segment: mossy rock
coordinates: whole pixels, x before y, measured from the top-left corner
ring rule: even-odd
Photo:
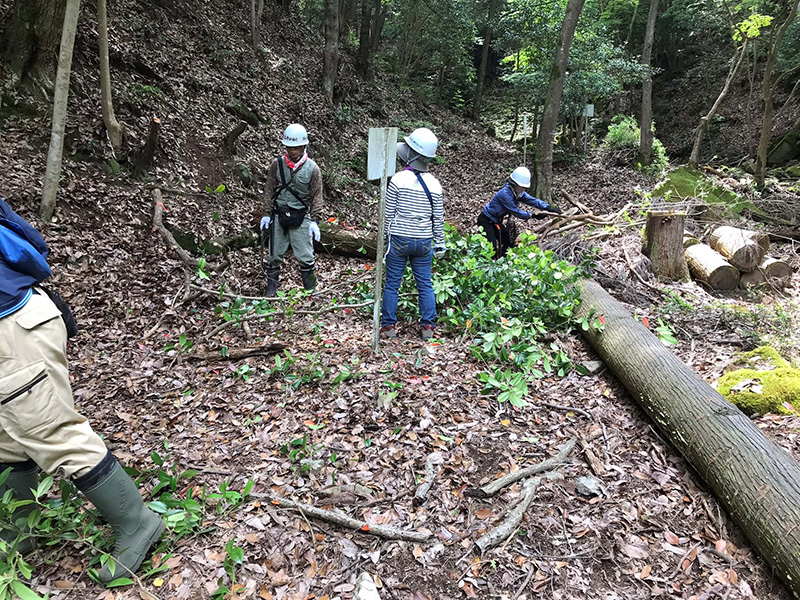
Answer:
[[[719,380],[718,390],[724,397],[737,406],[746,414],[750,415],[755,413],[798,414],[795,407],[800,406],[800,370],[793,367],[772,348],[765,346],[740,355],[732,364],[729,371]]]
[[[744,200],[738,195],[717,185],[711,180],[700,172],[687,166],[682,166],[668,173],[666,179],[658,184],[652,192],[653,197],[668,197],[673,201],[681,201],[685,198],[694,197],[701,197],[706,203],[724,205],[731,214],[738,215],[744,210],[755,210],[754,206],[748,201]]]
[[[800,165],[794,165],[786,168],[786,176],[796,179],[800,179]]]

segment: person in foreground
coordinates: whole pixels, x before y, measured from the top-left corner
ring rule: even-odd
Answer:
[[[33,492],[39,485],[39,470],[71,478],[76,487],[96,506],[100,514],[111,526],[116,537],[112,557],[98,573],[104,583],[120,577],[128,577],[138,569],[152,544],[157,541],[165,528],[163,519],[144,505],[136,486],[83,416],[75,410],[68,370],[66,351],[69,325],[73,333],[77,332],[71,314],[57,295],[44,289],[40,284],[51,274],[47,263],[48,247],[39,232],[0,199],[0,475],[0,481],[0,497],[5,502],[15,496],[17,501],[28,501],[13,512],[12,523],[0,523],[0,560],[5,560],[17,539],[16,550],[23,554],[34,550],[34,538],[25,536],[28,515],[35,509]]]
[[[397,154],[404,168],[392,177],[388,186],[386,200],[385,227],[388,243],[385,256],[386,274],[383,295],[380,335],[385,338],[396,338],[398,295],[406,265],[410,263],[418,291],[420,319],[420,332],[422,339],[427,340],[434,336],[437,315],[434,292],[431,280],[433,257],[442,258],[445,252],[443,204],[442,188],[438,180],[429,172],[429,163],[436,155],[438,139],[430,129],[418,128],[397,145]]]
[[[526,221],[535,215],[530,212],[519,208],[517,203],[523,203],[537,209],[557,214],[563,214],[559,208],[532,196],[525,191],[530,187],[531,179],[530,171],[525,167],[518,167],[511,174],[508,182],[493,197],[484,207],[477,220],[477,224],[481,227],[494,249],[494,258],[497,259],[505,255],[511,245],[511,241],[503,221],[505,217],[509,214]],[[535,216],[535,218],[544,218],[544,216]]]

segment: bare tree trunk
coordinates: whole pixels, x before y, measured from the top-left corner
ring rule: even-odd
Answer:
[[[114,113],[111,86],[109,59],[109,43],[107,21],[106,0],[98,0],[98,20],[101,97],[101,107],[103,119],[113,151],[117,155],[121,150],[123,138],[123,128],[117,120]]]
[[[765,182],[767,163],[767,156],[774,117],[774,104],[773,104],[775,89],[773,84],[772,77],[784,36],[786,31],[796,16],[800,5],[800,0],[792,0],[791,8],[788,16],[778,29],[770,47],[762,83],[762,90],[765,107],[756,159],[755,178],[758,185],[763,188]]]
[[[552,175],[553,143],[558,122],[560,105],[570,48],[576,28],[585,0],[568,0],[565,17],[562,25],[553,65],[551,70],[547,96],[536,148],[536,196],[542,200],[549,201],[551,195]]]
[[[634,23],[637,17],[640,0],[636,0],[636,1],[629,26],[627,35],[624,46],[627,48],[630,42],[632,34]]]
[[[688,164],[693,168],[697,168],[700,158],[700,151],[704,136],[708,129],[711,121],[727,95],[731,84],[733,80],[736,76],[742,63],[747,51],[747,39],[745,39],[741,47],[738,47],[733,57],[730,69],[722,91],[709,111],[704,117],[702,117],[698,126],[693,147]]]
[[[639,162],[644,165],[649,165],[652,159],[653,134],[652,129],[652,75],[650,70],[652,49],[653,45],[656,21],[659,5],[659,0],[650,0],[650,5],[648,16],[642,56],[642,64],[647,72],[642,88],[642,101],[640,123],[640,139]]]
[[[366,75],[370,69],[369,68],[371,49],[371,41],[370,39],[373,3],[372,0],[361,0],[362,11],[359,38],[359,46],[356,63],[358,68],[362,75]]]
[[[575,315],[585,318],[597,313],[604,317],[607,326],[601,332],[591,326],[583,335],[639,405],[705,481],[714,495],[739,526],[765,561],[772,566],[796,597],[800,597],[800,536],[797,531],[800,520],[800,464],[786,451],[767,438],[753,422],[690,369],[594,281],[580,281],[581,303]]]
[[[329,105],[333,105],[333,94],[337,78],[338,66],[338,54],[339,14],[339,0],[325,0],[324,21],[324,31],[325,43],[323,55],[322,89],[324,97]]]
[[[487,23],[486,23],[480,64],[477,72],[475,92],[473,102],[472,115],[474,119],[478,119],[481,107],[482,97],[491,45],[493,37],[493,24],[495,21],[499,0],[490,0]]]
[[[753,55],[752,72],[748,63],[748,72],[749,88],[746,112],[746,129],[748,149],[748,153],[751,157],[755,154],[756,148],[754,144],[752,107],[754,90],[755,78],[758,56],[758,41],[754,39],[752,45]]]
[[[43,191],[40,207],[40,215],[45,221],[49,221],[54,213],[62,163],[63,144],[66,119],[73,50],[80,7],[80,0],[67,0],[59,56],[55,87],[53,115],[51,137],[43,186]]]
[[[63,25],[66,0],[16,0],[10,21],[0,36],[0,44],[6,64],[10,67],[12,87],[16,87],[27,79],[38,86],[42,86],[48,92],[52,90],[58,53],[58,46]]]
[[[251,41],[254,48],[258,49],[260,45],[260,26],[263,14],[264,0],[251,0]]]

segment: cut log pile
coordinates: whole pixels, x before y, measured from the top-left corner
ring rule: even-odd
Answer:
[[[766,255],[770,244],[769,236],[764,233],[728,226],[722,226],[715,229],[709,236],[708,244],[704,244],[691,234],[685,233],[683,241],[685,258],[692,276],[714,290],[727,291],[740,287],[744,289],[764,284],[779,288],[785,287],[790,281],[792,270],[787,262]]]

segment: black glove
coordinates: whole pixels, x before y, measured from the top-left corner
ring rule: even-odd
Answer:
[[[563,212],[561,209],[556,206],[552,205],[549,205],[545,210],[549,212],[561,215]]]

